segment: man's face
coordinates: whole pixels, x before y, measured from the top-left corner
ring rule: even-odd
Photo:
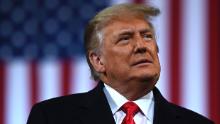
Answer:
[[[158,51],[157,46],[152,29],[146,21],[139,19],[131,19],[129,20],[125,20],[115,21],[103,29],[103,34],[104,38],[102,42],[100,60],[104,68],[103,72],[108,82],[124,82],[133,80],[140,81],[147,81],[153,78],[158,79],[160,72],[160,66],[158,56]]]

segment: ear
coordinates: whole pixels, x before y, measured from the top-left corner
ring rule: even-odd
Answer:
[[[101,58],[101,56],[96,53],[92,52],[90,52],[89,55],[89,59],[93,67],[97,72],[101,73],[105,72],[105,67]]]

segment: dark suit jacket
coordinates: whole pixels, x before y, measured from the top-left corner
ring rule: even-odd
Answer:
[[[71,95],[52,99],[36,104],[32,109],[28,119],[27,124],[115,124],[115,122],[109,105],[103,91],[103,84],[100,82],[96,88],[86,93],[76,94]],[[214,124],[210,120],[196,113],[170,103],[164,99],[157,88],[154,88],[153,91],[155,101],[154,120],[154,124]]]

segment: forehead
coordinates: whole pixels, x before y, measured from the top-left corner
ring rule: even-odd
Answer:
[[[152,27],[150,26],[149,22],[143,19],[139,19],[133,18],[135,19],[121,19],[115,20],[113,21],[104,28],[103,27],[103,32],[105,36],[108,35],[117,35],[121,33],[129,31],[133,32],[146,30],[151,31],[153,31]]]

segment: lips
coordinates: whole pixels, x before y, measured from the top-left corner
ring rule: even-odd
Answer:
[[[143,59],[139,60],[135,62],[133,63],[135,64],[131,64],[134,66],[143,64],[147,64],[152,63],[152,61],[147,59]]]

